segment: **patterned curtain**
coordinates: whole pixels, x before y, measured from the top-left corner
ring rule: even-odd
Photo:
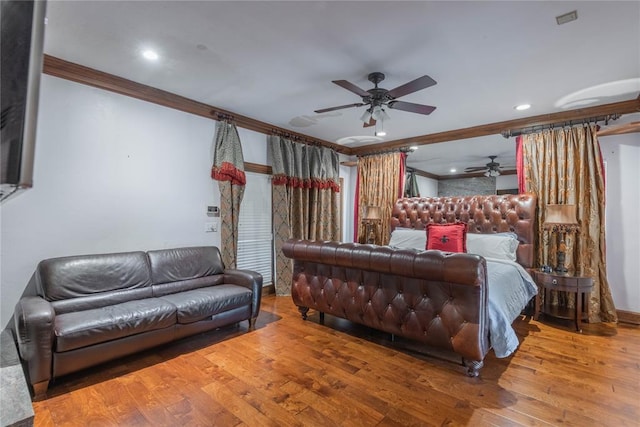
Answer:
[[[567,246],[565,266],[569,269],[593,278],[594,288],[589,301],[590,322],[608,321],[617,321],[617,315],[607,279],[606,268],[605,235],[605,193],[603,164],[595,126],[578,127],[547,130],[536,134],[524,135],[521,140],[523,172],[525,191],[538,194],[538,237],[537,260],[540,265],[555,259],[555,239],[542,229],[544,209],[547,204],[574,204],[577,208],[577,218],[581,228],[577,234],[566,233]],[[569,306],[574,305],[570,299]]]
[[[290,295],[292,275],[292,261],[283,255],[281,249],[285,241],[290,238],[317,240],[340,240],[339,172],[339,158],[337,153],[329,148],[296,143],[282,137],[272,135],[267,138],[272,160],[273,221],[276,262],[275,286],[277,295]]]
[[[388,244],[390,237],[389,219],[391,215],[394,204],[399,197],[398,190],[401,177],[401,153],[397,152],[363,157],[358,159],[358,191],[357,198],[358,218],[363,218],[365,206],[379,206],[381,209],[382,221],[375,230],[375,241],[383,245]],[[367,241],[366,228],[364,223],[360,222],[357,226],[357,241],[363,243]]]
[[[214,159],[210,177],[218,181],[221,204],[221,253],[223,262],[226,268],[232,269],[236,268],[238,238],[238,224],[240,212],[240,205],[243,197],[246,180],[241,142],[235,125],[226,121],[218,121],[216,127]]]

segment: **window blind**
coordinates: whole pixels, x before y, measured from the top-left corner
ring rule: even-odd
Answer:
[[[271,184],[269,175],[246,172],[246,184],[243,199],[241,204],[238,229],[238,243],[237,268],[253,270],[263,275],[263,286],[272,284],[273,260],[272,215]]]

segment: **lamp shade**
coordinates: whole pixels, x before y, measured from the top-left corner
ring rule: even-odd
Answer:
[[[364,215],[363,219],[366,220],[380,220],[381,218],[381,208],[377,206],[366,206]]]
[[[545,209],[545,220],[543,225],[546,229],[555,225],[578,225],[576,217],[576,205],[558,204],[548,204]]]

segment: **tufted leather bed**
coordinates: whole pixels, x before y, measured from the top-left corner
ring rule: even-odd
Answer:
[[[485,358],[492,345],[489,315],[490,310],[487,259],[477,254],[445,252],[363,244],[296,240],[290,239],[283,247],[283,253],[294,260],[294,267],[291,295],[304,320],[310,308],[320,311],[322,319],[326,313],[396,335],[415,340],[432,347],[451,351],[461,356],[469,376],[477,376]],[[517,262],[524,268],[533,268],[534,249],[536,197],[529,194],[436,198],[405,198],[397,200],[390,220],[392,230],[399,227],[422,230],[430,223],[449,223],[460,221],[467,223],[469,233],[493,234],[498,233],[515,233],[518,239]]]

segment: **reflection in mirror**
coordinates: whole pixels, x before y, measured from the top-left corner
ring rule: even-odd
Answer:
[[[517,187],[517,179],[515,173],[515,138],[505,139],[502,135],[493,135],[434,144],[421,145],[416,151],[409,154],[407,158],[407,169],[416,169],[418,185],[421,196],[456,196],[480,194],[493,194],[506,191],[513,192]],[[493,160],[488,156],[496,156],[493,162],[500,164],[487,166]]]

